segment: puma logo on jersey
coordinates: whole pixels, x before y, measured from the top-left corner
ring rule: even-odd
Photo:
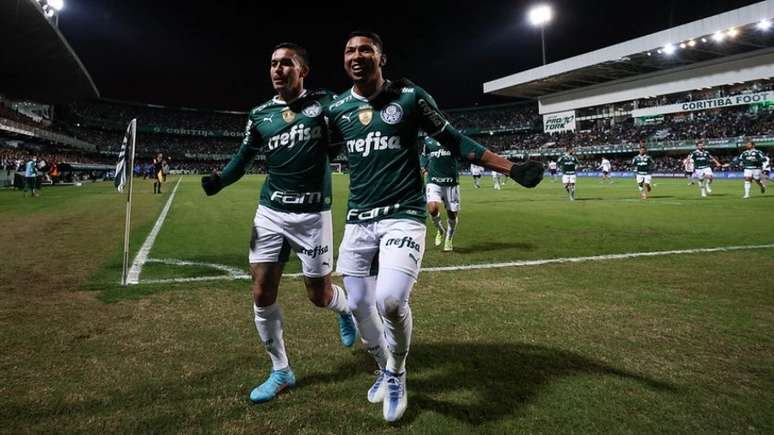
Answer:
[[[345,114],[343,114],[342,117],[344,119],[348,122],[351,122],[351,115]]]
[[[347,140],[347,148],[349,153],[361,153],[362,157],[366,157],[370,154],[372,150],[378,151],[388,149],[401,149],[401,141],[399,136],[382,136],[381,132],[378,131],[374,132],[369,132],[365,138],[366,139]]]
[[[273,115],[269,115],[268,117],[264,117],[262,118],[262,122],[266,121],[270,123],[272,122]]]
[[[385,244],[385,247],[393,246],[399,249],[406,247],[420,253],[421,245],[413,240],[413,238],[409,236],[405,236],[399,239],[398,238],[388,239]]]
[[[286,146],[288,148],[293,148],[297,141],[307,141],[311,139],[320,139],[323,135],[323,130],[321,126],[317,126],[313,128],[305,127],[303,123],[293,125],[289,132],[286,132],[273,136],[268,140],[267,145],[270,151],[282,146]]]

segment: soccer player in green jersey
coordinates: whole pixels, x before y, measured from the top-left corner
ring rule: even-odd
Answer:
[[[351,309],[356,319],[362,340],[379,365],[376,381],[368,391],[368,400],[374,403],[382,402],[384,419],[391,422],[401,418],[407,405],[405,364],[412,336],[412,315],[409,303],[410,292],[418,276],[425,245],[426,204],[416,139],[421,130],[458,158],[504,173],[526,187],[535,187],[542,179],[543,169],[541,163],[531,162],[517,165],[491,152],[453,128],[438,109],[432,97],[421,88],[406,80],[391,82],[383,78],[382,69],[387,60],[380,37],[374,33],[357,31],[350,34],[344,49],[344,68],[354,84],[351,89],[339,95],[326,111],[332,133],[346,148],[350,170],[350,190],[345,230],[338,257],[337,270],[343,274]],[[378,253],[379,270],[376,277],[370,277],[371,265]]]
[[[759,185],[761,194],[765,194],[767,189],[766,185],[762,179],[762,170],[768,159],[760,150],[756,149],[753,141],[748,139],[745,146],[746,149],[740,155],[734,159],[735,163],[742,165],[744,170],[744,199],[750,198],[750,192],[753,180]]]
[[[307,51],[296,44],[284,43],[276,46],[271,58],[269,73],[276,96],[250,111],[244,138],[239,149],[221,173],[202,178],[202,185],[207,195],[213,195],[242,177],[258,153],[265,154],[268,175],[261,190],[259,204],[254,218],[249,254],[249,259],[253,283],[252,287],[254,319],[257,330],[272,363],[272,372],[266,381],[252,390],[249,397],[256,403],[272,400],[280,391],[295,384],[295,376],[289,365],[283,338],[283,315],[277,300],[279,283],[290,249],[294,250],[301,262],[308,297],[314,305],[332,310],[338,316],[341,341],[347,347],[351,347],[356,339],[356,330],[344,290],[331,283],[332,255],[331,179],[328,157],[330,147],[323,107],[331,101],[332,95],[326,91],[309,92],[304,89],[304,80],[309,72]]]
[[[458,221],[458,214],[460,206],[457,161],[450,151],[440,146],[437,141],[429,137],[423,137],[423,152],[421,158],[421,166],[426,170],[427,182],[426,187],[427,209],[433,223],[436,228],[435,246],[439,246],[444,243],[443,251],[448,252],[453,251],[453,238]],[[447,215],[447,228],[445,229],[441,221],[440,209],[441,203],[445,207]]]
[[[710,163],[713,162],[717,167],[721,167],[720,163],[715,157],[711,156],[709,152],[704,149],[704,142],[700,140],[696,145],[696,149],[687,157],[693,161],[694,169],[694,176],[699,182],[701,197],[705,197],[712,192],[711,186],[714,176],[712,169],[710,167]]]
[[[632,163],[636,176],[636,181],[640,194],[641,199],[645,200],[648,196],[647,195],[651,190],[651,184],[652,174],[655,164],[652,158],[647,154],[647,150],[644,145],[640,145],[639,150],[639,154],[633,158]]]
[[[574,201],[576,197],[576,172],[577,168],[580,164],[579,160],[574,155],[574,150],[572,146],[568,146],[565,153],[557,161],[557,165],[561,168],[562,174],[562,181],[571,201]]]

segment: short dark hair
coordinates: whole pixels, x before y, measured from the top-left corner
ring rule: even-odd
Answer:
[[[647,149],[645,145],[643,144],[642,144],[638,147],[641,149]]]
[[[294,51],[302,61],[305,66],[310,67],[310,60],[309,55],[307,50],[301,46],[295,43],[289,42],[283,42],[276,45],[273,51],[280,49],[289,49]]]
[[[355,37],[366,37],[372,40],[378,48],[380,52],[384,52],[382,40],[378,34],[372,31],[366,30],[355,30],[351,31],[347,37],[347,41]]]

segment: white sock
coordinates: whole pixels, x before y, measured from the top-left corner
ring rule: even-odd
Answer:
[[[450,240],[452,239],[456,229],[457,223],[457,219],[456,217],[454,218],[447,218],[447,222],[448,230],[446,237]]]
[[[384,329],[389,355],[386,370],[395,373],[403,373],[405,369],[405,364],[411,341],[413,322],[409,301],[410,292],[416,280],[411,276],[403,272],[389,269],[382,269],[379,273],[376,288],[376,295],[377,305],[384,321]]]
[[[263,307],[254,305],[254,318],[256,327],[265,349],[271,358],[273,370],[286,369],[289,365],[285,349],[283,337],[283,317],[281,307],[276,303]]]
[[[357,324],[363,344],[382,370],[386,367],[387,360],[387,347],[383,330],[383,324],[376,307],[376,277],[360,277],[344,276],[344,284],[347,290],[348,304]]]
[[[440,213],[436,215],[435,216],[431,215],[431,219],[434,225],[439,232],[443,233],[445,232],[443,226],[441,222],[441,218]]]
[[[347,296],[344,290],[340,287],[332,283],[332,291],[333,295],[330,302],[327,307],[329,309],[339,314],[346,314],[350,312],[347,301]]]
[[[744,192],[745,196],[749,196],[751,188],[751,184],[753,184],[749,181],[745,181],[744,184]]]

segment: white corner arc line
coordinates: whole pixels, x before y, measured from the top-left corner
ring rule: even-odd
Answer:
[[[574,263],[648,257],[689,254],[765,249],[774,248],[774,244],[764,244],[762,245],[746,245],[710,248],[701,248],[661,251],[638,252],[579,257],[566,257],[549,259],[527,260],[508,262],[422,268],[420,272],[436,272],[515,267],[525,267],[549,264]],[[150,280],[143,281],[144,284],[155,284],[211,281],[226,280],[230,281],[251,279],[249,274],[241,274],[231,273],[228,275]],[[296,278],[303,277],[302,273],[282,274],[286,278]],[[214,267],[220,265],[201,264]],[[181,265],[189,262],[179,261]],[[338,272],[333,275],[340,275]]]
[[[147,261],[149,253],[162,226],[168,213],[175,196],[178,188],[183,177],[181,175],[165,205],[151,230],[137,254],[133,262],[127,275],[127,284],[138,284],[140,274],[144,265]]]

